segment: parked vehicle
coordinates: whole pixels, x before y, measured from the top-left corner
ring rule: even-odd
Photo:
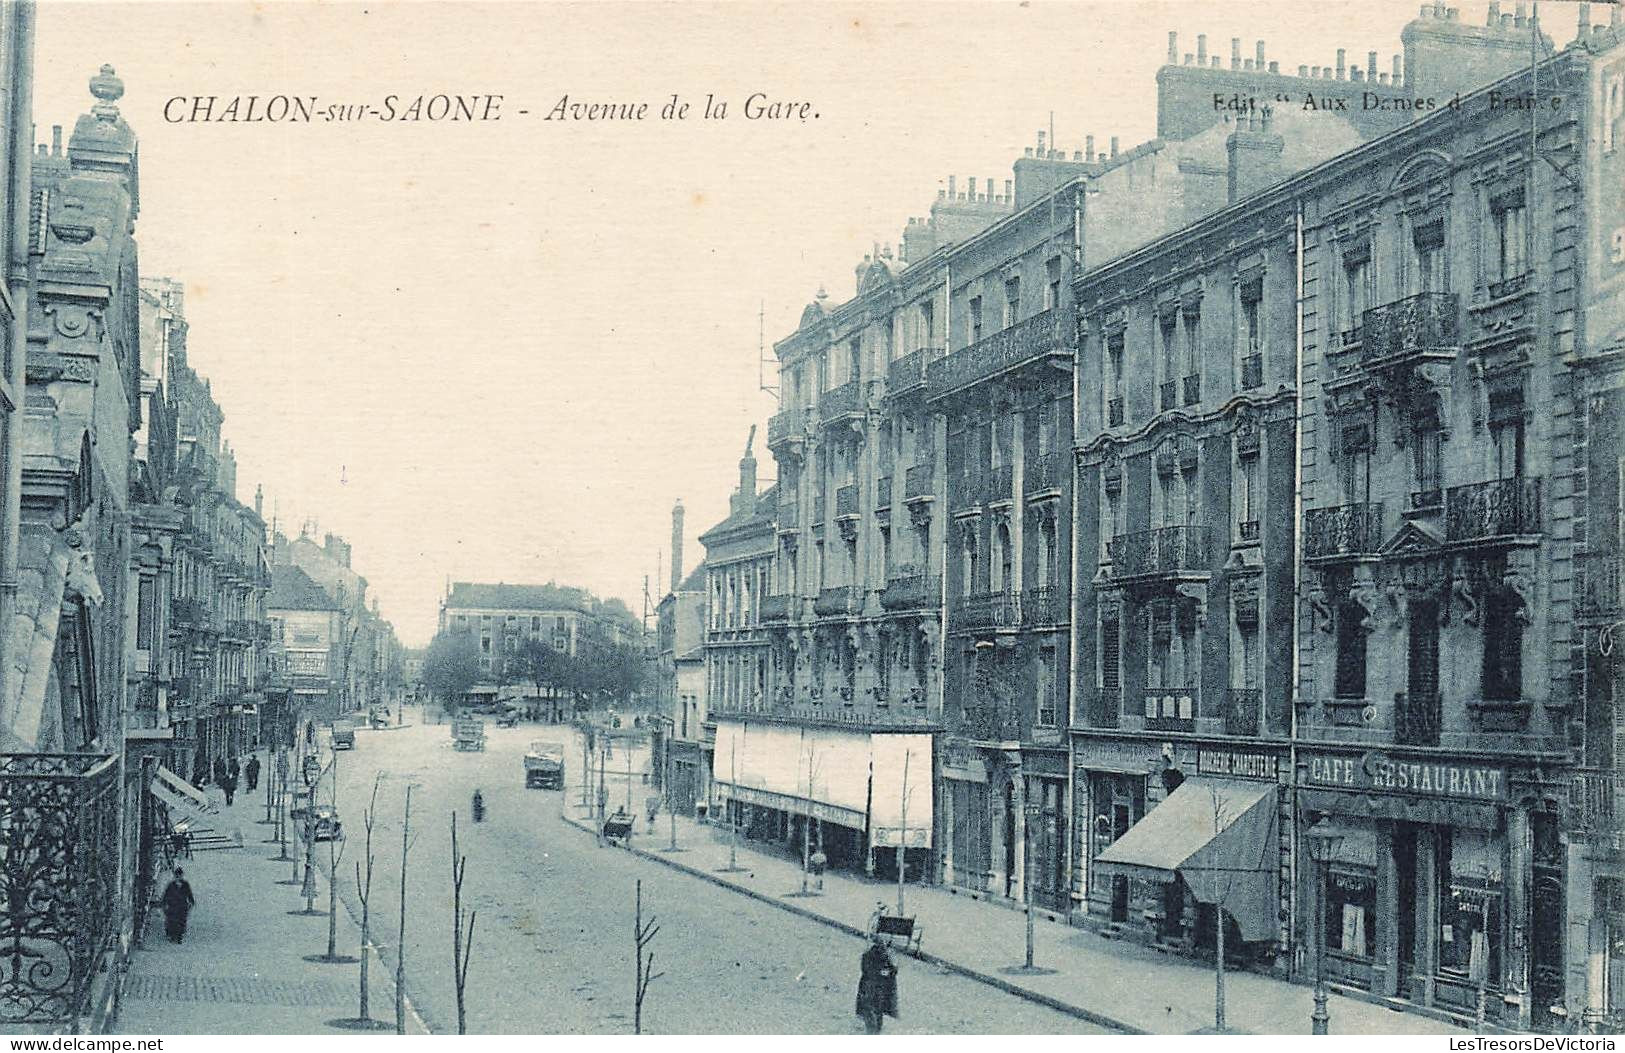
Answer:
[[[355,736],[356,724],[351,721],[336,721],[333,726],[331,738],[331,745],[334,750],[355,748]]]
[[[508,707],[498,712],[496,723],[498,727],[509,728],[517,726],[520,714],[518,710],[512,707]]]
[[[563,789],[565,772],[563,745],[544,741],[534,741],[530,746],[524,758],[525,784],[526,788]]]
[[[313,838],[316,842],[342,840],[342,824],[335,810],[329,805],[318,805],[314,810],[312,824]]]

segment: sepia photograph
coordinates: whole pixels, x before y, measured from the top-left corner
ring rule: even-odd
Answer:
[[[1159,1036],[1185,1050],[1230,1036],[1351,1036],[1421,1049],[1611,1050],[1625,1023],[1625,5],[1545,0],[914,0],[870,3],[508,0],[0,0],[0,1033],[10,1050],[267,1050],[409,1036],[519,1050],[518,1036],[834,1036],[972,1045],[968,1036]]]

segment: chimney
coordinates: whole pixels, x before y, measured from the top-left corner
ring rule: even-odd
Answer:
[[[1227,202],[1233,203],[1280,180],[1282,173],[1282,155],[1285,141],[1271,130],[1267,116],[1261,123],[1239,124],[1227,139]]]
[[[1241,51],[1241,42],[1240,38],[1232,38],[1231,43],[1231,70],[1237,70],[1242,68]]]
[[[1341,81],[1345,79],[1346,60],[1346,49],[1340,48],[1336,50],[1336,79]]]
[[[1168,36],[1167,59],[1167,64],[1172,65],[1178,65],[1177,31],[1169,31]]]
[[[1085,157],[1086,161],[1091,162],[1095,161],[1095,155],[1094,136],[1091,134],[1086,135],[1086,144]]]
[[[1265,55],[1266,56],[1265,42],[1261,40],[1256,42],[1255,47],[1255,68],[1261,70],[1266,67]]]
[[[1208,66],[1207,45],[1207,38],[1205,34],[1199,34],[1197,38],[1197,65],[1204,67]]]
[[[1112,158],[1116,158],[1118,156],[1119,148],[1119,136],[1112,136],[1110,140],[1110,154]]]
[[[257,484],[255,493],[254,508],[256,516],[263,519],[263,486]]]
[[[684,506],[679,498],[674,506],[672,513],[671,556],[671,591],[676,592],[680,587],[683,577]]]

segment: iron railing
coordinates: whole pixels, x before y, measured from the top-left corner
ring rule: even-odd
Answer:
[[[963,471],[952,477],[950,489],[950,503],[953,508],[962,508],[980,505],[987,501],[990,488],[990,479],[986,473],[975,471]]]
[[[1058,587],[1046,585],[1028,588],[1023,592],[1020,607],[1021,620],[1025,626],[1046,626],[1065,625],[1068,620],[1066,593]]]
[[[1581,606],[1581,614],[1588,617],[1611,616],[1625,609],[1625,577],[1622,572],[1622,557],[1620,553],[1594,553],[1586,555],[1582,562],[1584,578]]]
[[[1013,464],[1006,463],[992,468],[991,480],[989,487],[989,498],[994,501],[1003,501],[1013,499]]]
[[[759,610],[759,616],[762,623],[778,623],[788,621],[794,597],[786,594],[774,594],[766,596],[762,599]]]
[[[1402,698],[1395,709],[1395,743],[1401,745],[1435,746],[1439,744],[1442,719],[1442,709],[1440,697],[1436,694],[1422,695],[1412,693]]]
[[[913,465],[907,468],[905,475],[905,500],[934,496],[934,475],[933,466],[928,463]]]
[[[835,616],[855,613],[860,590],[850,585],[839,585],[822,589],[814,603],[815,614],[822,616]]]
[[[1261,354],[1253,354],[1243,357],[1241,367],[1241,386],[1244,390],[1260,387],[1263,383],[1263,358]]]
[[[1028,460],[1024,466],[1024,488],[1028,494],[1061,488],[1066,459],[1061,453],[1051,453]]]
[[[1178,392],[1176,381],[1170,380],[1159,384],[1159,410],[1166,411],[1176,408]]]
[[[1013,592],[1002,591],[974,594],[958,598],[953,608],[955,628],[973,631],[996,628],[1015,628],[1020,622],[1020,597]]]
[[[1539,478],[1515,477],[1482,483],[1453,487],[1446,492],[1446,534],[1449,541],[1463,541],[1515,534],[1532,534],[1541,532],[1541,482]]]
[[[927,383],[928,364],[942,357],[942,348],[922,348],[909,353],[890,363],[887,372],[887,395],[895,397],[923,389]]]
[[[116,937],[116,913],[124,899],[119,884],[120,793],[117,757],[97,754],[0,754],[0,943],[0,1026],[73,1024],[88,1010],[92,983]]]
[[[858,515],[858,488],[854,483],[837,488],[836,493],[836,499],[835,508],[837,517],[854,516]]]
[[[950,733],[963,737],[983,741],[1013,742],[1020,740],[1020,722],[1012,705],[993,702],[982,702],[966,706],[949,725]]]
[[[795,723],[832,724],[867,727],[894,727],[899,726],[934,728],[940,725],[923,708],[923,694],[919,705],[887,706],[874,710],[859,706],[829,706],[811,702],[797,702],[780,699],[759,702],[739,701],[720,702],[710,707],[709,712],[712,716],[733,717],[759,717]]]
[[[1580,770],[1571,776],[1568,824],[1569,831],[1587,838],[1620,839],[1625,828],[1625,773],[1617,770]]]
[[[922,574],[914,565],[901,565],[894,570],[880,596],[881,606],[888,610],[911,610],[931,608],[940,605],[942,576]]]
[[[861,409],[861,394],[858,380],[851,380],[827,391],[819,398],[819,412],[821,420],[827,422],[858,413]]]
[[[1414,356],[1431,352],[1453,352],[1459,348],[1457,298],[1454,293],[1422,293],[1365,311],[1362,320],[1361,359],[1366,362]]]
[[[1318,558],[1375,553],[1381,545],[1382,525],[1382,504],[1369,502],[1310,509],[1305,512],[1304,550],[1306,558]]]
[[[1261,692],[1259,689],[1231,688],[1228,693],[1227,703],[1224,715],[1225,734],[1247,736],[1259,735],[1260,721]]]
[[[1210,561],[1208,531],[1205,526],[1174,526],[1130,533],[1112,538],[1108,547],[1114,577],[1123,578],[1208,570]]]
[[[802,436],[802,412],[798,407],[785,409],[771,417],[768,423],[768,445],[772,447],[786,440]]]
[[[1512,296],[1524,291],[1531,276],[1529,272],[1521,274],[1488,283],[1487,293],[1490,299],[1500,299]]]
[[[1008,371],[1065,351],[1061,311],[1047,310],[942,357],[928,364],[928,382],[932,396],[944,394],[988,379]]]

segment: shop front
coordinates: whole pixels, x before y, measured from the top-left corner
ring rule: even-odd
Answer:
[[[1302,932],[1311,964],[1319,938],[1324,972],[1332,982],[1466,1016],[1528,1024],[1531,972],[1544,975],[1548,950],[1542,931],[1563,931],[1563,897],[1560,884],[1554,894],[1529,895],[1548,857],[1556,851],[1557,811],[1542,804],[1547,797],[1535,774],[1490,761],[1378,750],[1316,751],[1299,755],[1298,844],[1307,846],[1309,830],[1336,835],[1324,841],[1336,847],[1325,859],[1303,858],[1301,900],[1309,906]]]

